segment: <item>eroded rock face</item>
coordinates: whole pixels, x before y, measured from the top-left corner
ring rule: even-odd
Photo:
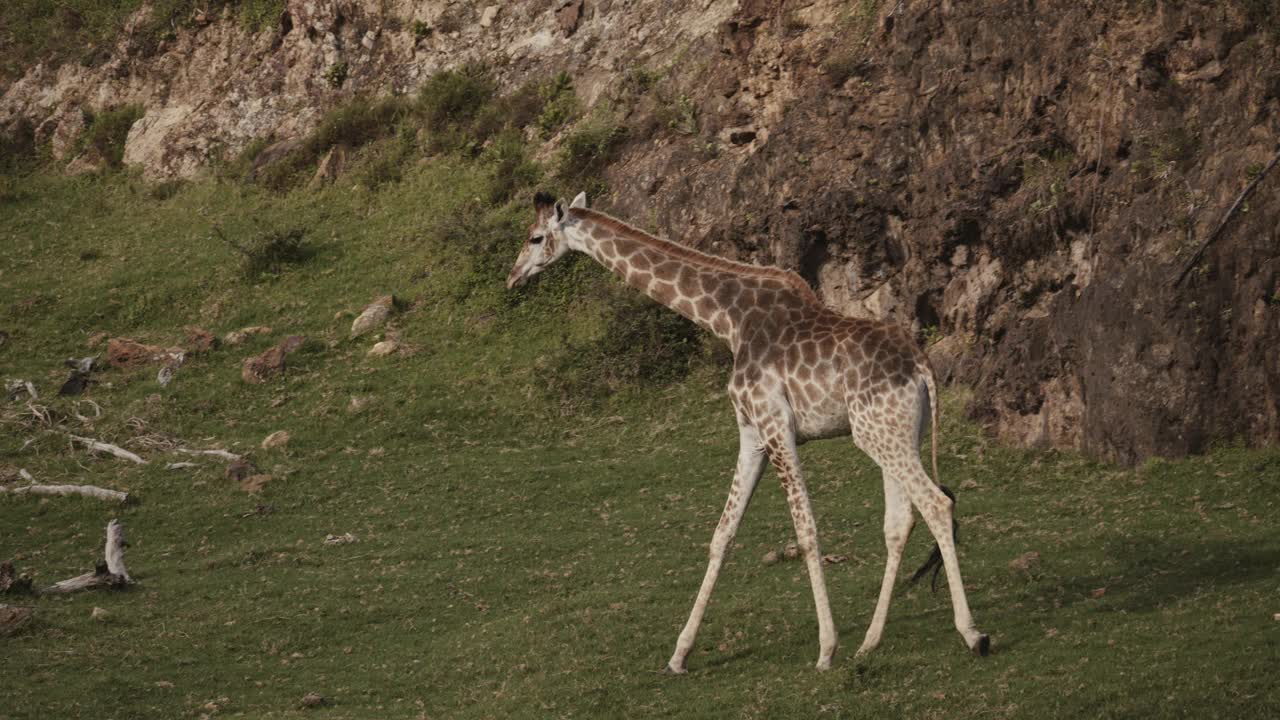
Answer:
[[[518,1],[500,4],[355,0],[289,0],[278,26],[254,36],[228,17],[187,28],[155,54],[143,57],[125,35],[105,65],[34,68],[0,97],[0,125],[25,116],[54,150],[71,147],[85,108],[138,103],[147,111],[130,132],[124,159],[154,178],[184,176],[260,137],[286,143],[310,130],[324,111],[356,95],[414,90],[430,73],[472,61],[486,62],[506,88],[565,69],[585,105],[610,98],[630,130],[622,158],[607,174],[612,194],[591,203],[701,249],[736,259],[779,264],[804,274],[828,304],[850,314],[889,318],[943,338],[932,350],[942,375],[975,388],[970,411],[1010,442],[1076,448],[1119,461],[1197,451],[1214,436],[1241,435],[1258,442],[1280,440],[1280,249],[1280,172],[1267,179],[1182,285],[1173,284],[1185,261],[1252,176],[1272,157],[1280,137],[1280,61],[1275,34],[1232,3],[1103,4],[905,1],[872,5],[822,0],[803,5],[757,0]],[[637,67],[656,73],[665,97],[693,108],[677,132],[660,97],[626,97]]]

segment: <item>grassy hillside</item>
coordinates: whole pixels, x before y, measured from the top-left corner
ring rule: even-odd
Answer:
[[[883,564],[879,471],[847,441],[828,441],[802,449],[826,553],[847,557],[827,570],[842,646],[833,672],[815,673],[816,623],[802,562],[761,563],[792,536],[781,491],[767,479],[745,521],[684,678],[660,674],[696,591],[737,448],[721,362],[682,326],[627,300],[596,266],[569,262],[516,294],[501,285],[533,210],[499,157],[446,151],[310,190],[289,179],[278,192],[228,179],[154,188],[120,173],[69,179],[41,173],[9,176],[0,199],[0,376],[32,380],[41,398],[3,403],[0,470],[10,487],[23,467],[44,483],[87,483],[130,491],[139,501],[123,508],[85,499],[0,496],[0,556],[46,585],[89,568],[112,516],[126,523],[136,588],[0,601],[36,607],[37,621],[1,643],[0,718],[267,717],[389,718],[442,717],[1266,717],[1280,713],[1277,682],[1280,452],[1224,447],[1205,457],[1123,471],[1059,453],[1038,454],[998,448],[960,420],[961,391],[945,401],[941,475],[960,495],[963,569],[979,625],[994,638],[991,658],[970,658],[952,627],[946,594],[901,586],[882,647],[868,659],[852,658],[873,608]],[[64,358],[105,351],[85,344],[98,332],[166,346],[182,342],[187,325],[221,334],[259,324],[272,332],[189,358],[162,389],[155,368],[100,371],[85,396],[58,398]],[[250,495],[211,458],[195,469],[166,470],[172,444],[246,452],[271,481]],[[253,386],[240,379],[241,362],[293,333],[308,337],[281,377]],[[388,292],[401,302],[386,329],[350,340],[353,313]],[[151,460],[142,467],[68,446],[68,430],[125,446]],[[398,335],[404,351],[383,359],[365,355],[385,335]],[[921,526],[908,550],[908,563],[923,560],[929,543]],[[258,443],[277,429],[292,433],[286,447],[263,451]],[[1040,563],[1012,571],[1010,561],[1034,550]],[[328,707],[303,709],[306,692],[324,694]],[[347,533],[359,542],[326,546],[325,536]]]

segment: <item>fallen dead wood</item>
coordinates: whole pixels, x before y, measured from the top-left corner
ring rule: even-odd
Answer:
[[[73,441],[85,445],[90,451],[99,452],[104,452],[129,461],[139,464],[147,464],[147,461],[135,454],[118,446],[92,439],[70,434],[66,435]]]
[[[1270,161],[1254,178],[1237,197],[1215,228],[1198,247],[1185,263],[1177,278],[1173,284],[1175,288],[1180,285],[1203,255],[1206,250],[1219,236],[1246,199],[1280,160],[1280,149]]]
[[[124,564],[123,553],[125,542],[122,523],[112,518],[107,527],[107,535],[104,561],[99,561],[93,570],[76,577],[61,581],[40,591],[41,594],[62,594],[99,587],[122,588],[133,583]]]
[[[8,489],[0,487],[0,493],[9,493],[15,495],[30,494],[34,495],[57,496],[79,495],[106,500],[118,501],[123,503],[129,501],[130,497],[128,493],[89,485],[50,485],[33,483],[32,485]]]
[[[219,457],[232,462],[242,460],[241,456],[228,451],[219,449],[207,450],[194,450],[186,448],[175,448],[174,452],[192,455],[207,455]]]

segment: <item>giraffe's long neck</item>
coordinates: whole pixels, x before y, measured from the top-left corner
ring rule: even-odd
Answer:
[[[570,222],[565,226],[570,247],[586,253],[632,286],[736,347],[740,329],[749,312],[758,307],[763,312],[821,306],[811,289],[796,275],[778,268],[754,266],[718,258],[650,235],[599,212],[580,208],[570,210]]]

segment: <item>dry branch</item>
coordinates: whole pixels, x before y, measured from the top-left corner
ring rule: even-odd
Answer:
[[[76,435],[68,434],[69,438],[86,446],[89,450],[97,452],[105,452],[120,458],[128,460],[138,464],[147,464],[147,461],[135,454],[118,446],[88,438],[81,437]]]
[[[122,523],[114,519],[108,524],[105,552],[105,560],[97,563],[93,571],[57,583],[40,591],[41,594],[61,594],[99,587],[121,588],[133,583],[124,564],[123,557],[123,549],[125,542]]]
[[[212,450],[195,450],[184,448],[175,448],[173,451],[191,455],[209,455],[219,457],[232,462],[242,460],[241,456],[225,450],[216,449]]]
[[[1280,160],[1280,149],[1276,154],[1254,179],[1239,195],[1216,227],[1197,249],[1184,265],[1174,285],[1175,288],[1180,285],[1206,250],[1217,238],[1222,232],[1243,202]]]
[[[29,494],[36,495],[57,496],[78,495],[122,502],[129,502],[129,493],[106,489],[90,485],[55,485],[33,484],[28,486],[9,489],[0,488],[0,493],[6,492],[16,495]]]

